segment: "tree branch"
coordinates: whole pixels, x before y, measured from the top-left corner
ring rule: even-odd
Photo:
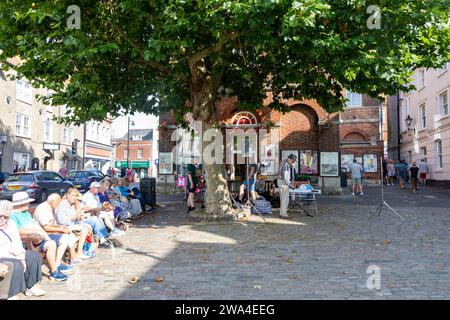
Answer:
[[[188,59],[190,64],[194,65],[196,62],[208,56],[208,54],[212,53],[216,53],[221,51],[223,47],[223,45],[229,41],[236,39],[240,35],[236,32],[234,32],[228,37],[223,39],[213,46],[211,47],[205,48],[195,53]]]
[[[119,26],[115,25],[113,25],[113,27],[124,39],[128,41],[131,46],[137,51],[139,52],[143,59],[143,62],[147,64],[153,68],[158,70],[166,74],[170,74],[170,69],[167,67],[155,61],[145,59],[143,50],[139,47],[138,43],[129,38],[126,34],[124,30],[122,30]]]

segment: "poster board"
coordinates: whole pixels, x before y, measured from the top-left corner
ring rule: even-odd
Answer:
[[[378,171],[377,154],[364,154],[363,157],[363,166],[366,173],[377,173]]]
[[[297,158],[297,160],[294,164],[294,167],[297,173],[299,172],[299,160],[300,162],[299,154],[299,150],[291,150],[287,149],[289,150],[282,150],[281,153],[281,157],[280,166],[282,162],[283,161],[288,158],[288,157],[290,154],[294,154]]]
[[[320,176],[336,177],[339,176],[339,152],[321,152],[320,155]]]
[[[341,154],[341,168],[345,168],[347,171],[348,173],[350,170],[350,166],[353,162],[354,156],[354,154]]]
[[[300,153],[300,173],[303,174],[316,174],[318,173],[318,169],[317,152],[316,150],[301,150]]]
[[[173,174],[173,153],[171,152],[165,152],[163,153],[159,153],[158,164],[158,174],[165,175],[169,174]]]

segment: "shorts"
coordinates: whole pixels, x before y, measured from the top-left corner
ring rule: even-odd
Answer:
[[[51,240],[55,241],[57,248],[60,245],[61,241],[62,234],[50,234],[48,235],[50,239]],[[44,247],[48,240],[47,240],[40,242],[39,248],[40,252],[44,252]]]
[[[352,184],[361,184],[361,177],[357,177],[353,178],[352,176]]]
[[[420,179],[421,179],[425,180],[427,177],[427,173],[420,173]]]
[[[242,184],[247,187],[249,186],[249,191],[255,191],[255,179],[250,179],[249,181],[247,180],[243,181],[243,183]],[[249,185],[250,183],[250,187]]]
[[[195,193],[196,189],[197,189],[197,185],[195,184],[193,184],[193,189],[190,188],[191,185],[188,183],[186,187],[187,194],[188,193]]]
[[[388,176],[390,177],[395,176],[395,173],[393,172],[388,172]]]

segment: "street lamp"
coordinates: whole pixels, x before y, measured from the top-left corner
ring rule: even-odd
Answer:
[[[406,127],[407,125],[408,132],[413,131],[415,135],[415,128],[412,127],[413,119],[409,114],[405,119]]]
[[[2,147],[0,157],[0,173],[2,170],[2,163],[4,151],[4,147],[7,142],[8,139],[6,135],[0,135],[0,141],[2,145]]]
[[[134,126],[135,125],[134,121],[131,121],[130,123],[130,117],[128,117],[128,125],[127,142],[127,167],[129,170],[130,166],[130,160],[129,162],[130,154],[129,146],[130,138],[130,125]]]

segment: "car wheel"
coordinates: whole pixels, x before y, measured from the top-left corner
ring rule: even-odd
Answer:
[[[47,199],[47,192],[45,189],[41,191],[39,198],[39,202],[41,203],[46,201]]]

